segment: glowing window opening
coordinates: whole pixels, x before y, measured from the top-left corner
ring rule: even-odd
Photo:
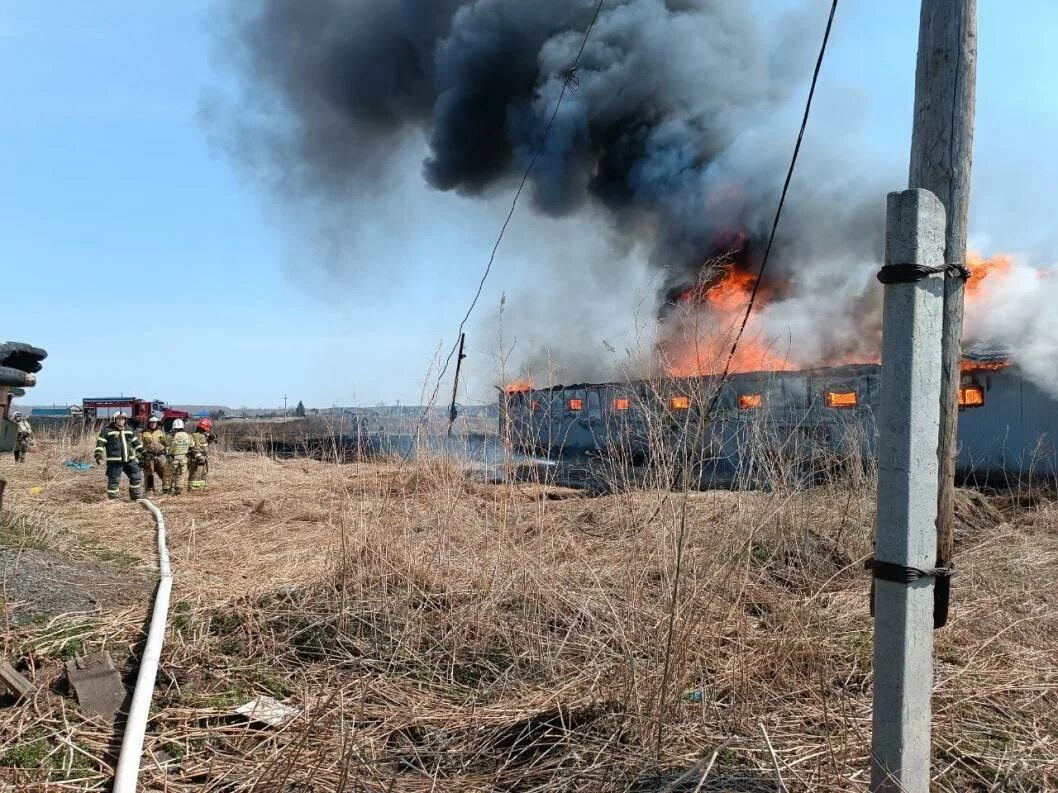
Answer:
[[[690,398],[687,396],[681,395],[672,397],[670,401],[670,407],[674,410],[688,410],[690,406]]]
[[[962,408],[970,408],[983,406],[984,402],[984,389],[980,386],[973,385],[958,388],[958,406]]]
[[[858,394],[854,391],[827,391],[825,395],[825,402],[827,407],[834,408],[851,408],[858,405]]]
[[[578,398],[572,398],[568,400],[568,409],[572,411],[579,411],[583,410],[584,404],[582,399]]]
[[[626,398],[620,398],[614,398],[613,405],[615,411],[626,411],[630,409],[630,399]]]
[[[739,394],[738,405],[740,409],[759,409],[763,407],[763,399],[762,394]]]

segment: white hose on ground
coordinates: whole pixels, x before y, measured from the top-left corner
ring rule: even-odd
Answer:
[[[137,784],[146,727],[166,628],[172,581],[167,544],[164,518],[160,510],[146,498],[139,502],[152,512],[156,522],[160,575],[153,611],[146,642],[129,711],[114,781],[113,793],[135,793]]]

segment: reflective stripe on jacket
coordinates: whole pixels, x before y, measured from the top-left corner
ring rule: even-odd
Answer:
[[[190,434],[183,430],[179,430],[173,434],[169,442],[167,451],[170,456],[176,458],[185,458],[192,446],[192,439]]]
[[[103,455],[108,462],[128,462],[136,460],[143,447],[135,432],[127,427],[121,428],[112,423],[102,429],[96,443],[95,453]]]

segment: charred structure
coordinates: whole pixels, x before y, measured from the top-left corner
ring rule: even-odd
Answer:
[[[731,375],[722,385],[715,376],[617,383],[592,383],[536,389],[520,385],[501,393],[500,431],[516,449],[557,459],[597,455],[622,459],[632,464],[646,463],[654,456],[690,442],[700,483],[721,485],[766,479],[780,469],[800,478],[844,460],[870,461],[875,456],[881,368],[879,364],[856,364],[805,370],[748,372]],[[982,482],[1058,475],[1058,400],[1035,385],[1002,354],[986,353],[965,359],[960,398],[958,470],[962,477]]]

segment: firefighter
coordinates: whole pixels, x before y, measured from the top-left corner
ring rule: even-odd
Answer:
[[[15,412],[12,417],[12,421],[17,425],[17,430],[16,445],[14,451],[14,458],[16,462],[25,462],[27,453],[33,441],[33,431],[31,426],[27,419],[19,412]]]
[[[94,455],[97,466],[106,460],[107,490],[108,498],[112,500],[120,498],[120,487],[122,472],[128,478],[130,500],[137,501],[143,498],[143,473],[138,461],[143,448],[135,432],[127,426],[127,414],[120,410],[113,415],[109,424],[102,429],[96,443]]]
[[[196,431],[192,436],[192,444],[189,459],[189,489],[194,490],[204,489],[206,483],[206,479],[208,472],[208,450],[210,445],[216,442],[217,438],[212,432],[212,421],[208,417],[199,421]]]
[[[155,482],[156,473],[162,490],[166,492],[168,485],[168,472],[166,459],[168,439],[166,434],[160,426],[160,419],[152,414],[148,420],[147,429],[142,432],[140,438],[143,448],[143,455],[142,462],[145,470],[146,488],[148,492],[156,492]]]
[[[185,488],[188,471],[188,456],[192,443],[192,436],[184,430],[184,422],[180,419],[175,419],[172,425],[173,434],[169,439],[167,447],[169,479],[165,488],[166,492],[176,495],[182,494]]]

